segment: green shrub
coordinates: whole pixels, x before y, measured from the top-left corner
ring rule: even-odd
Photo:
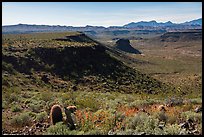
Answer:
[[[19,115],[13,117],[10,122],[11,122],[12,125],[20,127],[27,126],[32,122],[30,122],[32,119],[28,112],[24,113],[23,113]]]
[[[165,104],[170,104],[174,106],[183,105],[184,104],[184,100],[180,97],[175,98],[173,97],[166,99]]]
[[[124,130],[117,130],[112,134],[119,135],[132,135],[136,134],[134,130],[130,129],[125,129],[127,130],[122,131]]]
[[[86,96],[82,97],[77,97],[76,99],[76,103],[78,107],[79,105],[79,108],[89,108],[93,111],[95,111],[99,109],[100,108],[100,104],[99,100],[97,100],[91,96],[87,97],[89,96]]]
[[[17,102],[20,101],[20,95],[19,97],[20,89],[21,88],[15,87],[11,87],[13,88],[9,88],[4,90],[3,91],[2,97],[3,95],[2,99],[3,97],[5,101],[9,104],[13,102]]]
[[[29,104],[31,101],[31,99],[26,99],[24,102],[24,104]]]
[[[33,112],[38,113],[41,111],[42,107],[40,104],[30,104],[29,106]]]
[[[37,114],[33,112],[29,111],[31,112],[28,112],[30,117],[31,116],[34,120],[35,119]]]
[[[137,133],[144,132],[147,134],[154,134],[156,129],[158,128],[158,124],[159,120],[152,116],[149,116],[145,113],[139,113],[133,117],[132,117],[127,120],[127,129],[132,129],[136,131]]]
[[[64,106],[68,106],[74,103],[73,101],[74,101],[72,97],[72,93],[68,92],[69,93],[61,93],[63,94],[59,97],[61,98],[61,102],[62,102]]]
[[[182,106],[182,110],[185,111],[189,111],[193,109],[193,107],[192,103],[188,103],[190,104],[186,104]]]
[[[46,112],[42,112],[38,114],[37,113],[36,120],[39,122],[44,122],[48,117],[47,118],[47,113]]]
[[[6,109],[7,107],[6,101],[2,101],[2,109]]]
[[[71,95],[73,95],[69,92],[67,93],[62,93],[61,97],[62,101],[63,102],[64,102],[71,99],[72,98]]]
[[[45,101],[45,102],[53,100],[52,99],[52,95],[54,94],[48,91],[43,91],[41,94],[41,99]]]
[[[181,115],[182,118],[186,120],[191,119],[195,122],[202,123],[202,113],[198,113],[190,111],[185,111],[187,112],[183,112]]]
[[[2,87],[3,85],[8,87],[12,86],[11,81],[10,83],[9,78],[2,76]]]
[[[140,100],[136,100],[132,102],[131,102],[129,106],[132,107],[144,107],[150,105],[151,105],[158,102],[157,100],[151,99],[147,99],[143,100],[139,99]]]
[[[202,123],[198,124],[198,127],[197,128],[200,133],[202,133]]]
[[[12,74],[15,74],[16,72],[16,70],[14,69],[12,64],[11,63],[7,63],[3,61],[2,62],[2,70],[5,70]]]
[[[11,111],[14,112],[20,112],[21,110],[21,108],[17,105],[15,105],[11,107]]]
[[[169,125],[165,127],[164,128],[164,134],[167,135],[179,135],[181,131],[181,129],[179,125],[177,124],[172,124],[174,125]]]
[[[177,121],[177,116],[175,115],[172,115],[168,116],[167,122],[171,124],[175,124]]]
[[[169,117],[165,114],[166,113],[162,111],[160,112],[160,111],[155,114],[156,115],[156,119],[157,118],[161,121],[167,122],[168,118]]]
[[[52,125],[48,128],[46,133],[44,134],[49,135],[67,135],[71,132],[70,131],[67,126],[62,123],[64,122],[59,122],[54,125]]]
[[[19,100],[17,95],[15,93],[11,93],[13,94],[9,94],[11,95],[7,98],[6,99],[9,104],[13,102],[18,102],[18,100]]]
[[[97,129],[92,129],[84,133],[83,135],[105,135],[108,134],[103,131],[104,130],[99,129],[95,128]]]
[[[48,129],[47,127],[46,133],[43,134],[48,135],[79,135],[84,133],[82,130],[82,132],[75,130],[69,130],[69,129],[65,124],[64,126],[63,122],[59,122],[54,125],[51,125]]]
[[[193,104],[202,104],[202,98],[193,98],[195,99],[190,99],[190,102]]]

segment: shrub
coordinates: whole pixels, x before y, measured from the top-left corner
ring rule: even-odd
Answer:
[[[15,126],[22,127],[27,125],[28,126],[29,125],[32,118],[31,117],[28,112],[24,113],[23,113],[19,115],[15,116],[11,119],[11,124]]]
[[[187,112],[183,112],[181,115],[182,118],[186,120],[191,119],[195,122],[202,123],[202,113],[197,113],[190,111],[185,111]]]
[[[161,111],[160,113],[160,111],[156,113],[156,118],[157,118],[161,121],[167,122],[168,118],[166,114],[164,113],[166,112]]]
[[[29,113],[28,111],[29,115],[30,116],[34,119],[36,118],[36,113],[30,111]]]
[[[54,125],[52,125],[48,128],[47,129],[45,135],[79,135],[84,133],[85,132],[80,132],[76,130],[69,130],[69,129],[65,124],[64,126],[63,122],[59,122]]]
[[[195,99],[190,99],[190,102],[193,104],[202,104],[202,98],[193,98]]]
[[[134,129],[137,133],[144,132],[147,134],[154,134],[156,129],[159,127],[157,127],[158,125],[159,120],[157,119],[154,118],[156,117],[149,116],[145,113],[139,113],[133,117],[128,119],[127,122],[127,128],[130,129]]]
[[[122,131],[124,130],[117,130],[113,133],[116,135],[132,135],[136,134],[134,130],[130,129],[125,129],[127,130]]]
[[[45,112],[40,112],[42,113],[37,114],[36,119],[38,122],[42,122],[46,120],[48,117],[47,118],[47,113]]]
[[[48,91],[45,91],[41,93],[41,99],[45,101],[45,102],[53,100],[52,99],[52,93]]]
[[[62,101],[63,102],[64,102],[71,99],[72,97],[71,98],[71,93],[69,92],[67,93],[62,93],[61,97]]]
[[[43,107],[39,104],[30,104],[29,106],[33,112],[38,113],[39,113],[42,108]]]
[[[202,123],[198,124],[198,127],[197,128],[200,133],[202,133]]]
[[[2,101],[2,109],[6,109],[7,107],[6,101]]]
[[[157,103],[158,103],[158,100],[150,99],[145,100],[147,99],[143,100],[136,100],[132,102],[131,102],[129,106],[132,107],[143,107]]]
[[[100,102],[91,96],[87,97],[89,96],[84,96],[86,97],[81,98],[83,97],[77,97],[76,99],[76,103],[79,107],[80,108],[89,108],[93,111],[95,111],[99,109],[100,107]]]
[[[70,131],[67,126],[62,123],[64,122],[59,122],[54,125],[52,125],[48,128],[46,133],[44,134],[49,135],[68,135]]]
[[[181,129],[179,125],[177,124],[172,124],[174,125],[169,125],[165,127],[164,128],[164,134],[167,135],[179,135],[181,131]]]
[[[169,117],[168,115],[168,119],[167,122],[171,124],[175,124],[177,121],[177,116],[175,115],[172,116],[171,114]]]
[[[23,98],[31,98],[32,96],[32,95],[26,92],[25,91],[22,95]]]
[[[19,100],[17,95],[15,94],[17,93],[12,93],[12,91],[7,91],[7,92],[3,94],[3,97],[8,104],[11,104],[13,102],[18,102],[18,100]]]
[[[171,104],[172,106],[183,105],[184,104],[183,99],[178,97],[176,98],[173,97],[168,99],[165,101],[165,104]]]
[[[77,111],[76,114],[76,118],[78,125],[78,127],[82,130],[86,132],[87,131],[94,128],[94,124],[92,118],[93,120],[93,113],[92,113],[89,111]]]
[[[12,74],[15,74],[16,72],[16,70],[14,69],[12,64],[11,63],[7,63],[3,61],[2,62],[2,69],[7,71]]]
[[[183,111],[190,111],[193,107],[193,105],[191,104],[187,104],[182,107]]]
[[[107,134],[103,131],[99,129],[94,129],[90,130],[84,133],[83,135],[105,135]]]
[[[12,85],[8,78],[3,76],[2,77],[2,87],[4,85],[8,87],[10,87]]]
[[[24,102],[24,104],[29,104],[31,101],[31,99],[26,99]]]
[[[11,111],[13,112],[17,112],[21,111],[21,108],[17,105],[15,105],[11,107]]]

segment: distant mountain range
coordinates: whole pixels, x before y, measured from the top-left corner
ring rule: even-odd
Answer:
[[[189,26],[202,26],[202,18],[199,19],[195,20],[194,20],[187,22],[181,23],[179,24],[173,23],[170,21],[163,23],[159,23],[153,20],[154,21],[145,22],[147,21],[142,21],[134,23],[134,22],[124,25],[123,27],[128,28],[134,28],[139,26],[144,27],[168,27],[175,26],[173,27],[178,26],[186,26],[184,25]]]
[[[202,18],[195,20],[194,20],[187,22],[181,24],[183,25],[201,25],[202,27]]]
[[[185,29],[202,29],[202,18],[199,19],[194,20],[187,22],[181,23],[179,24],[173,23],[170,21],[163,23],[159,23],[153,20],[148,22],[146,21],[134,22],[127,24],[123,26],[112,26],[108,27],[98,26],[92,26],[88,25],[84,27],[63,26],[57,25],[52,26],[48,25],[34,25],[24,24],[10,25],[2,26],[2,32],[3,34],[8,33],[24,33],[43,32],[54,32],[59,31],[57,32],[68,31],[83,31],[81,32],[88,31],[102,31],[121,30],[166,30]]]
[[[165,26],[170,26],[175,24],[173,23],[170,21],[169,21],[165,23],[157,23],[157,22],[153,20],[153,21],[146,22],[146,21],[137,22],[135,23],[133,22],[123,26],[123,27],[128,28],[134,28],[139,26],[148,27],[146,26],[150,27],[154,27]]]

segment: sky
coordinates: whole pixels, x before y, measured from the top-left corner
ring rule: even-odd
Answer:
[[[202,18],[202,2],[2,2],[2,25],[13,25],[21,23],[22,24],[50,25],[81,26],[91,25],[94,26],[102,26],[106,27],[113,26],[121,26],[127,24],[131,22],[148,21],[156,20],[158,22],[164,22],[171,21],[174,23],[181,23],[195,19]]]

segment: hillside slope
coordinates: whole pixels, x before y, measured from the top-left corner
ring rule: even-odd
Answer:
[[[100,91],[105,92],[110,91],[117,91],[127,93],[135,92],[133,93],[142,92],[153,93],[166,92],[169,87],[161,82],[156,80],[129,67],[125,65],[120,61],[112,57],[106,52],[107,48],[100,44],[91,40],[87,41],[87,37],[79,33],[75,33],[77,34],[71,35],[64,34],[64,36],[55,34],[39,34],[20,35],[21,39],[18,39],[18,37],[12,37],[13,35],[8,36],[4,36],[3,44],[2,61],[3,74],[7,72],[12,73],[8,66],[14,70],[24,75],[40,75],[42,80],[43,77],[48,77],[49,81],[47,84],[52,86],[56,84],[51,82],[52,77],[59,77],[63,81],[67,81],[78,86],[82,88],[82,90],[86,88],[88,90],[97,92]],[[43,36],[43,39],[35,38],[41,36]],[[14,43],[10,44],[12,38]],[[76,41],[73,41],[73,35],[76,40]],[[71,85],[65,85],[65,87],[69,87]],[[66,40],[62,39],[66,36]],[[81,41],[77,41],[77,40],[81,39]]]

